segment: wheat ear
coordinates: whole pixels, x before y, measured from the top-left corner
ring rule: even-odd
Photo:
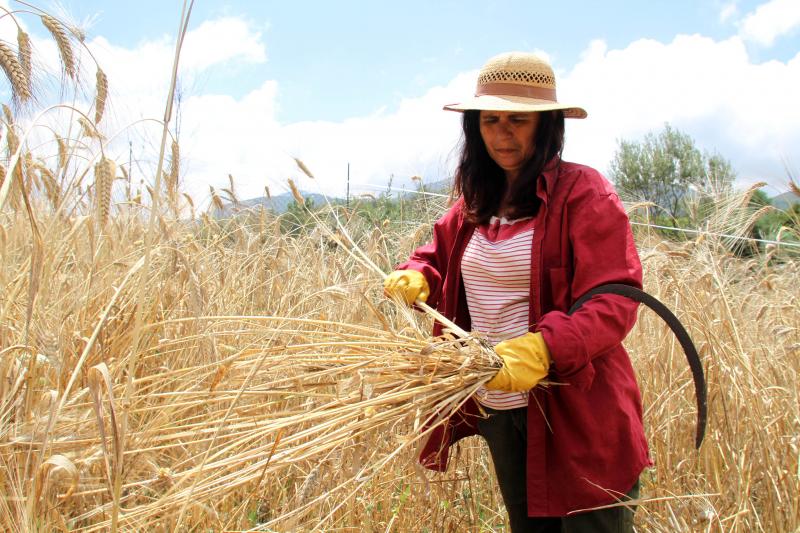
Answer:
[[[177,141],[173,141],[171,147],[171,151],[170,166],[168,178],[168,189],[171,195],[177,196],[180,167],[180,149]]]
[[[98,124],[102,118],[104,113],[106,101],[108,93],[108,82],[107,77],[103,70],[98,67],[96,74],[96,85],[95,108],[95,124]]]
[[[18,49],[18,57],[28,94],[32,94],[32,48],[29,35],[21,29],[19,29],[17,37]]]
[[[116,168],[115,162],[103,156],[95,166],[95,189],[98,219],[99,224],[101,228],[105,226],[110,212],[111,190]]]
[[[58,148],[58,168],[62,169],[66,166],[68,158],[68,153],[67,144],[64,138],[56,133],[55,136]]]
[[[22,66],[17,58],[17,56],[8,45],[0,40],[0,65],[8,79],[12,89],[12,96],[20,102],[24,102],[31,98],[31,94],[29,88],[29,83],[26,77]]]
[[[14,123],[8,123],[6,129],[6,135],[7,155],[10,160],[18,149],[20,142],[14,127]]]
[[[52,205],[53,209],[57,209],[58,207],[61,195],[61,189],[56,178],[52,171],[43,164],[41,163],[36,165],[36,167],[39,171],[45,190],[48,199]]]
[[[789,188],[792,193],[797,196],[800,197],[800,185],[798,185],[793,179],[789,179]]]
[[[101,140],[102,136],[97,129],[95,125],[83,116],[78,116],[78,122],[81,127],[81,133],[86,137],[92,139],[96,139]]]
[[[298,158],[294,157],[293,158],[296,164],[305,175],[312,179],[315,179],[314,175],[313,175],[309,169],[304,163],[303,161]]]
[[[213,186],[209,186],[210,188],[211,201],[211,205],[217,210],[221,212],[224,210],[224,205],[221,199]]]
[[[290,187],[291,192],[296,202],[300,206],[305,206],[305,201],[296,186],[292,179],[288,179],[288,183]]]
[[[65,72],[71,78],[76,79],[76,69],[75,60],[72,48],[66,28],[55,18],[47,14],[42,14],[41,19],[43,24],[56,42]]]

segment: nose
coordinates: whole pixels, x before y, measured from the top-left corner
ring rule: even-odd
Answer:
[[[498,121],[498,133],[502,136],[506,137],[511,136],[512,129],[511,128],[510,122],[506,121]]]

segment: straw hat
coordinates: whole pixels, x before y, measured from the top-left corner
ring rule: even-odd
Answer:
[[[555,77],[551,67],[545,60],[535,54],[523,52],[510,52],[491,57],[479,73],[475,96],[460,103],[446,105],[443,109],[454,111],[477,110],[527,112],[563,110],[566,118],[586,118],[587,112],[582,108],[557,102]]]

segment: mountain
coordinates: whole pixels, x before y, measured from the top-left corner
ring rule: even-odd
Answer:
[[[797,195],[790,191],[788,191],[770,199],[773,206],[779,209],[785,210],[794,204],[800,203],[800,199]]]
[[[291,192],[286,192],[269,198],[264,196],[243,200],[239,202],[237,206],[231,203],[225,203],[222,211],[218,210],[214,213],[216,217],[227,217],[234,213],[249,210],[254,210],[263,206],[266,210],[270,210],[277,214],[281,214],[287,211],[289,205],[294,202],[294,198]],[[307,193],[300,191],[303,197],[317,206],[324,205],[327,201],[323,195],[315,193]],[[332,203],[337,203],[341,201],[339,198],[327,198]]]
[[[446,178],[441,180],[429,183],[423,183],[423,187],[425,191],[430,192],[441,194],[449,194],[453,184],[452,178]]]
[[[428,193],[449,195],[453,184],[452,178],[447,178],[432,182],[423,182],[421,189]],[[412,198],[418,196],[420,189],[418,184],[413,184],[418,188],[414,189],[404,189],[392,188],[389,194],[393,197],[397,197],[398,194],[406,198]]]

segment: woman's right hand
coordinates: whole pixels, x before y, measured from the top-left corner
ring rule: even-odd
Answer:
[[[390,273],[384,280],[384,293],[388,296],[398,298],[411,306],[417,300],[425,303],[430,293],[429,286],[425,277],[422,273],[415,270],[397,270]]]
[[[550,353],[541,332],[529,332],[525,335],[500,342],[494,347],[495,353],[503,359],[503,366],[498,372],[486,385],[486,389],[514,392],[525,392],[533,388],[542,380],[547,377],[551,361]]]

